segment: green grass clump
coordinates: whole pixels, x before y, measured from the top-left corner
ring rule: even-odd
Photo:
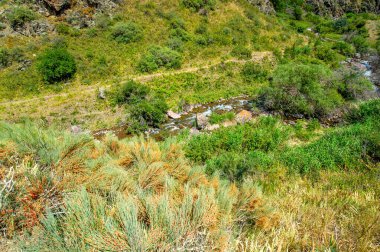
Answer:
[[[72,78],[77,71],[77,67],[76,62],[73,56],[68,52],[66,48],[60,47],[55,46],[46,50],[43,54],[39,56],[37,68],[40,73],[45,81],[49,83],[54,83],[66,80]]]
[[[233,112],[227,112],[225,113],[220,114],[216,113],[213,113],[211,114],[209,119],[209,123],[213,124],[217,124],[222,122],[229,121],[233,120],[235,117],[235,113]]]
[[[210,135],[201,135],[191,138],[186,147],[187,156],[192,160],[199,162],[204,162],[222,153],[227,152],[246,153],[250,151],[262,151],[264,152],[273,151],[280,147],[282,143],[287,140],[289,136],[289,132],[287,128],[281,125],[279,119],[271,117],[261,117],[257,123],[241,125],[231,128],[225,128],[217,131]]]

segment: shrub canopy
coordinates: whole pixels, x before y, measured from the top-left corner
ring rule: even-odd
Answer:
[[[66,48],[60,47],[54,47],[46,50],[38,59],[38,63],[37,67],[42,76],[45,81],[49,83],[53,83],[69,79],[73,77],[76,72],[77,68],[75,60],[73,56],[68,52]]]

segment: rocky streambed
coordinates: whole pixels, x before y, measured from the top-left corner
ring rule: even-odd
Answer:
[[[145,132],[145,134],[158,139],[162,139],[168,136],[178,134],[183,129],[190,129],[192,134],[196,134],[202,131],[211,131],[222,127],[226,127],[235,125],[238,123],[244,123],[252,118],[252,98],[248,96],[241,96],[228,99],[221,99],[217,101],[203,104],[197,104],[185,106],[184,111],[180,113],[176,113],[172,111],[167,111],[168,119],[166,123],[162,124],[160,128],[152,128]],[[127,125],[123,125],[109,129],[105,129],[93,132],[93,134],[96,138],[100,138],[108,133],[113,133],[119,138],[124,138],[128,136],[127,131]],[[212,113],[222,114],[231,112],[235,114],[235,119],[223,121],[219,124],[212,124],[208,121]]]
[[[183,129],[189,129],[191,134],[197,134],[202,131],[211,131],[223,127],[228,127],[251,120],[253,116],[260,114],[269,114],[264,111],[253,113],[253,98],[248,96],[240,96],[227,99],[221,99],[217,101],[203,104],[198,104],[188,105],[183,107],[183,112],[177,113],[170,111],[167,112],[168,119],[161,127],[149,129],[145,134],[159,140],[163,139],[169,136],[178,134]],[[378,67],[380,63],[378,55],[369,55],[365,57],[359,56],[345,60],[342,64],[357,72],[362,74],[371,80],[374,85],[373,95],[380,96],[380,68]],[[120,139],[130,136],[127,132],[128,125],[122,125],[109,129],[104,129],[92,132],[95,138],[100,138],[109,133],[113,133]],[[234,119],[224,121],[217,124],[211,124],[210,117],[213,113],[220,114],[224,114],[228,112],[235,114]],[[285,122],[291,124],[298,118],[287,118]]]

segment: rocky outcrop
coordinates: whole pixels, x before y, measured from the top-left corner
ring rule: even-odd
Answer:
[[[57,15],[61,15],[65,10],[70,8],[72,3],[71,0],[42,0],[42,4],[53,14]]]
[[[355,13],[368,12],[379,13],[380,9],[380,2],[375,0],[366,0],[362,1],[352,0],[307,0],[306,3],[314,8],[314,11],[316,14],[328,16],[333,16],[335,17],[343,15],[344,13],[351,12]]]
[[[270,14],[275,13],[275,11],[272,2],[269,0],[248,0],[249,3],[255,6],[262,12],[266,14]]]

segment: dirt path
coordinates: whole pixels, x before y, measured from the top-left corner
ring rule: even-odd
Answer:
[[[262,60],[266,57],[272,56],[272,52],[254,52],[251,59],[245,60],[231,59],[199,67],[190,67],[172,71],[156,73],[146,75],[136,76],[126,76],[117,80],[121,82],[126,81],[131,79],[137,81],[142,82],[146,82],[158,77],[168,76],[178,74],[185,73],[189,73],[196,72],[202,69],[208,69],[215,66],[219,65],[223,63],[234,63],[243,64],[249,61],[257,62]],[[96,90],[101,86],[107,88],[111,86],[110,84],[106,85],[103,83],[97,83],[90,87],[80,88],[73,90],[68,91],[70,92],[49,95],[27,99],[24,99],[12,101],[0,102],[0,106],[4,106],[11,105],[21,104],[33,102],[41,100],[48,100],[52,98],[61,97],[66,97],[72,95],[77,95],[90,92],[94,92]],[[106,82],[110,82],[116,79],[111,79]]]

